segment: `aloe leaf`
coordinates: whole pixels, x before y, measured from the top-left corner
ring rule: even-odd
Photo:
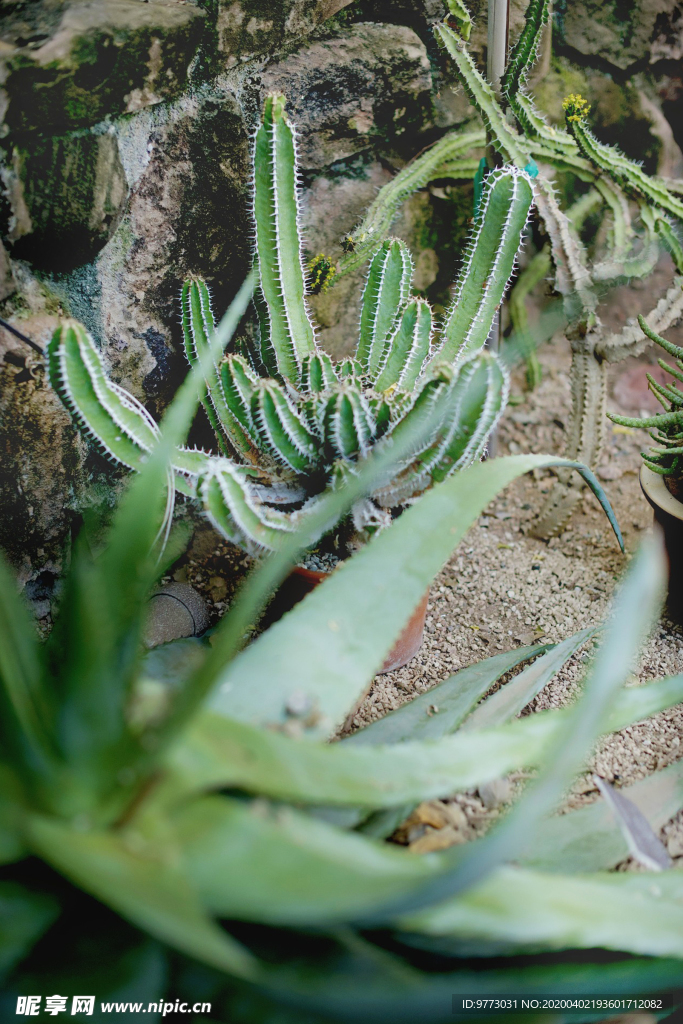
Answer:
[[[246,978],[254,976],[256,964],[251,955],[208,917],[187,877],[175,861],[166,841],[144,842],[144,853],[133,853],[122,837],[110,832],[77,832],[54,820],[33,815],[29,827],[30,846],[50,864],[86,891],[95,896],[131,922],[177,950],[236,976]]]
[[[624,958],[614,962],[559,962],[561,954],[555,953],[552,964],[535,963],[529,958],[519,958],[514,966],[460,970],[446,973],[419,972],[396,957],[380,959],[370,951],[364,958],[360,949],[354,958],[346,954],[339,964],[334,963],[329,967],[307,962],[273,970],[258,986],[282,1003],[297,1008],[300,1020],[302,1012],[320,1011],[329,1020],[368,1024],[441,1024],[452,1019],[453,997],[496,997],[503,993],[516,998],[551,997],[561,993],[576,997],[582,996],[600,998],[607,992],[617,995],[637,997],[672,991],[680,985],[680,959]],[[604,1020],[605,1010],[593,1014],[565,1016],[560,1022]],[[518,1024],[532,1024],[539,1019],[538,1012],[513,1014]],[[484,1024],[500,1024],[503,1016],[476,1015]]]
[[[514,769],[544,763],[577,718],[574,708],[536,713],[494,728],[461,732],[433,741],[410,741],[384,746],[303,742],[273,730],[261,729],[208,711],[198,713],[184,735],[167,754],[166,763],[170,773],[159,798],[173,801],[190,792],[233,786],[279,799],[321,805],[337,804],[371,808],[389,807],[446,795],[454,791],[472,788]],[[625,699],[630,691],[618,695],[608,722],[603,724],[602,731],[621,728],[641,719],[643,705],[651,715],[680,702],[683,697],[683,677],[676,691],[659,688],[656,682],[640,689],[647,692],[641,706]],[[519,816],[519,806],[528,815],[523,799],[510,817]]]
[[[363,549],[228,665],[218,678],[211,705],[216,711],[250,723],[281,724],[288,720],[287,703],[291,692],[304,692],[320,718],[306,730],[307,737],[326,737],[345,717],[363,693],[436,574],[488,502],[515,477],[535,467],[560,463],[548,457],[515,456],[472,466],[436,486]],[[591,475],[598,494],[604,494]]]
[[[315,351],[314,332],[304,298],[305,288],[298,223],[299,219],[296,153],[293,129],[284,115],[285,98],[276,94],[266,97],[262,122],[256,134],[254,150],[254,212],[256,228],[256,248],[261,285],[269,315],[269,346],[273,350],[281,376],[295,382],[299,380],[302,360]]]
[[[672,992],[680,982],[681,959],[623,957],[611,963],[572,963],[568,956],[561,964],[562,954],[556,951],[550,964],[539,963],[528,957],[519,957],[513,967],[499,966],[440,973],[420,972],[389,954],[380,959],[374,951],[355,947],[353,957],[346,948],[340,961],[324,966],[308,962],[273,970],[258,986],[300,1013],[314,1011],[324,1012],[326,1020],[387,1024],[441,1024],[453,1019],[453,997],[493,997],[505,993],[518,998],[551,996],[559,994],[601,997],[607,992],[627,996]],[[604,1010],[592,1015],[570,1015],[558,1019],[565,1024],[571,1021],[604,1020]],[[539,1021],[539,1013],[509,1015],[521,1024]],[[485,1024],[500,1024],[505,1018],[500,1014],[477,1016]]]
[[[683,958],[683,929],[680,922],[683,909],[683,876],[678,872],[639,876],[620,873],[577,876],[539,873],[525,868],[501,867],[480,884],[468,892],[434,907],[400,918],[400,927],[435,935],[456,935],[472,939],[503,940],[531,948],[604,948],[651,956],[671,956]]]
[[[504,652],[462,669],[435,686],[342,740],[343,744],[390,744],[410,740],[436,739],[456,731],[480,699],[500,677],[521,663],[553,649],[552,645],[539,644]]]
[[[268,599],[290,569],[300,552],[310,547],[335,526],[356,500],[370,494],[377,481],[390,479],[409,452],[419,448],[434,428],[435,420],[428,417],[398,439],[394,439],[390,445],[375,446],[367,458],[358,460],[354,473],[347,476],[342,486],[331,488],[319,497],[314,507],[297,521],[297,529],[286,537],[277,551],[248,579],[231,611],[217,628],[212,638],[212,650],[205,663],[188,681],[165,722],[149,739],[158,751],[167,745],[213,687],[224,677],[226,665],[245,642],[245,634],[257,619]],[[591,474],[585,467],[577,467],[579,472]]]
[[[556,806],[600,732],[620,716],[615,708],[617,694],[632,668],[632,664],[661,604],[664,575],[664,560],[661,542],[653,539],[642,545],[623,584],[606,637],[593,664],[580,701],[562,714],[563,721],[555,737],[551,760],[545,760],[540,778],[531,786],[498,827],[494,828],[481,842],[457,848],[453,857],[453,866],[414,895],[404,907],[406,911],[429,905],[469,887],[501,863],[524,854],[537,823]],[[539,717],[538,713],[498,729],[508,729]],[[461,740],[478,733],[463,733]]]
[[[217,352],[221,352],[234,331],[250,300],[253,283],[249,277],[241,288],[206,349],[188,375],[164,417],[158,441],[139,475],[133,479],[117,511],[104,548],[95,561],[84,543],[77,544],[59,616],[46,646],[46,677],[60,704],[60,712],[50,723],[54,747],[59,753],[62,766],[44,777],[39,796],[40,804],[70,815],[92,811],[92,803],[98,803],[98,813],[106,815],[104,793],[110,793],[116,801],[138,781],[134,771],[128,772],[130,782],[118,789],[119,769],[136,757],[149,760],[150,754],[140,750],[138,738],[131,735],[126,718],[126,707],[143,652],[144,609],[149,593],[161,570],[159,562],[160,527],[165,515],[165,485],[169,463],[192,422],[202,390],[201,377],[210,370]]]
[[[620,827],[628,845],[629,851],[636,860],[650,870],[659,871],[673,867],[673,863],[661,841],[654,833],[647,820],[640,810],[619,790],[615,789],[601,777],[594,776],[598,789],[611,810]]]
[[[565,814],[551,817],[540,823],[535,833],[533,845],[526,851],[522,860],[525,865],[546,872],[572,873],[591,872],[611,868],[629,856],[628,844],[606,802],[601,799]],[[654,830],[658,830],[683,807],[683,762],[678,762],[621,790],[626,797],[643,813]]]
[[[547,684],[557,673],[574,653],[590,638],[596,634],[598,627],[589,627],[560,642],[516,677],[489,697],[473,711],[463,724],[463,729],[475,729],[495,727],[515,717]]]
[[[438,865],[434,859],[416,857],[398,848],[369,840],[353,832],[345,832],[287,807],[274,808],[212,795],[181,806],[172,818],[173,830],[181,849],[184,866],[204,905],[216,916],[287,925],[327,925],[352,920],[360,911],[402,891],[407,882],[430,876]]]
[[[59,914],[59,906],[56,900],[47,894],[30,890],[16,882],[3,879],[0,883],[0,980],[4,980],[14,965],[22,959],[41,936],[47,931]]]
[[[44,667],[35,631],[35,625],[31,622],[28,611],[18,593],[15,579],[0,555],[0,741],[5,757],[11,760],[15,766],[40,774],[49,772],[52,747],[50,728],[54,713],[51,689],[44,679]]]

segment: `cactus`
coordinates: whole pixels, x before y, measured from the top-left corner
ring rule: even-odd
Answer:
[[[651,374],[647,374],[649,388],[666,411],[648,417],[628,417],[608,412],[609,418],[614,422],[624,426],[647,429],[657,445],[642,453],[644,464],[654,472],[678,482],[683,476],[683,392],[676,382],[683,382],[683,348],[667,341],[650,327],[644,317],[638,316],[640,327],[647,337],[675,359],[675,367],[660,358],[658,365],[672,376],[672,385],[663,385],[657,382]]]
[[[389,523],[397,510],[450,473],[480,458],[507,398],[507,376],[501,364],[484,347],[493,319],[509,283],[533,198],[532,182],[525,170],[512,166],[489,173],[449,308],[438,331],[428,301],[411,296],[413,261],[401,239],[380,237],[388,223],[385,209],[369,210],[379,221],[358,240],[361,253],[373,251],[362,299],[359,336],[355,356],[336,364],[319,346],[306,300],[306,278],[300,235],[295,132],[285,114],[283,96],[268,96],[254,145],[253,203],[257,281],[254,298],[259,320],[258,342],[210,363],[201,399],[218,441],[215,455],[177,446],[172,463],[175,486],[182,494],[200,500],[210,521],[224,536],[253,553],[278,549],[317,509],[323,493],[337,488],[380,446],[387,446],[424,423],[421,439],[399,466],[394,480],[384,480],[374,493],[356,503],[345,521],[338,524],[331,541],[341,555]],[[50,380],[77,422],[115,461],[137,470],[153,444],[158,429],[142,406],[106,377],[97,347],[79,324],[63,324],[50,344]],[[205,355],[215,329],[209,290],[203,280],[190,280],[182,287],[181,302],[185,352],[191,367]],[[439,147],[436,164],[410,166],[390,196],[390,210],[432,170],[462,153],[463,143]],[[328,260],[321,254],[308,267],[320,288],[332,271]]]
[[[628,326],[618,334],[605,334],[597,313],[598,293],[595,285],[647,276],[653,269],[661,247],[668,249],[679,272],[683,275],[683,244],[679,235],[683,217],[682,184],[652,177],[614,148],[600,143],[587,127],[588,105],[580,96],[570,95],[565,102],[566,131],[549,125],[528,92],[528,77],[538,54],[540,34],[549,17],[549,0],[531,0],[526,9],[524,28],[512,49],[501,85],[502,101],[478,70],[467,49],[471,26],[459,2],[449,4],[451,16],[435,28],[436,37],[448,53],[467,96],[478,112],[500,162],[538,175],[537,162],[571,172],[591,187],[591,203],[601,198],[610,227],[606,250],[590,262],[569,212],[561,210],[552,183],[541,174],[536,179],[536,209],[545,226],[556,289],[563,297],[572,352],[572,405],[566,456],[595,465],[599,458],[604,436],[604,402],[607,364],[641,350],[646,340],[638,327]],[[477,138],[447,134],[403,170],[393,182],[380,191],[362,224],[351,235],[354,251],[341,257],[337,269],[343,274],[379,248],[400,203],[410,191],[437,177],[461,177]],[[543,537],[563,529],[583,486],[561,471],[533,532]],[[645,318],[651,330],[663,331],[680,317],[683,310],[683,277],[677,277],[668,292]],[[524,316],[519,311],[528,280],[521,284],[514,315],[523,332]],[[638,207],[638,223],[632,223],[629,201]],[[452,175],[445,154],[452,154]],[[534,267],[540,274],[543,258]],[[528,366],[532,379],[536,369]]]

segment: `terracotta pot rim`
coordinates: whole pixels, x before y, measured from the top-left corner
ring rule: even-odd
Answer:
[[[640,470],[640,481],[641,487],[647,499],[652,506],[660,509],[667,514],[683,522],[683,503],[671,494],[667,487],[661,474],[656,473],[643,464]]]

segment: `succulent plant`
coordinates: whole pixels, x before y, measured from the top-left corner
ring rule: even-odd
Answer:
[[[575,93],[565,101],[566,131],[550,124],[535,104],[527,83],[539,51],[539,38],[550,17],[550,0],[530,0],[526,8],[524,26],[510,53],[499,96],[479,71],[468,49],[471,24],[462,0],[448,0],[450,16],[435,26],[435,35],[451,59],[456,74],[487,132],[448,133],[406,166],[377,196],[360,224],[347,237],[333,282],[376,252],[400,204],[410,192],[436,179],[471,180],[486,142],[490,145],[488,163],[493,160],[527,170],[535,179],[535,208],[547,234],[546,245],[520,274],[511,295],[511,317],[521,351],[527,355],[529,383],[539,379],[523,308],[525,293],[551,271],[556,291],[562,296],[564,315],[548,316],[547,338],[564,325],[572,350],[572,405],[566,455],[596,466],[604,441],[604,413],[607,365],[639,351],[645,341],[637,325],[628,324],[620,332],[608,333],[598,316],[599,288],[652,273],[663,245],[671,253],[676,269],[674,281],[645,317],[650,328],[661,333],[683,316],[682,183],[649,175],[640,166],[613,147],[599,142],[588,127],[589,104]],[[561,471],[533,531],[542,537],[560,532],[580,496],[582,483]],[[585,210],[582,200],[592,204],[595,214],[604,218],[606,245],[590,260],[579,233]],[[573,207],[562,209],[548,167],[589,189]],[[486,181],[486,159],[475,177],[475,193],[482,172]]]
[[[452,995],[562,992],[642,996],[678,983],[683,952],[678,874],[608,873],[629,851],[618,825],[600,803],[560,816],[549,816],[600,734],[640,720],[682,700],[682,677],[624,689],[640,641],[656,612],[661,556],[635,557],[602,649],[590,667],[581,698],[570,708],[514,718],[593,632],[590,628],[560,644],[519,648],[465,669],[344,741],[329,740],[357,703],[422,593],[492,497],[520,474],[555,462],[541,455],[489,460],[441,482],[283,619],[240,653],[246,624],[268,599],[274,572],[283,572],[310,536],[290,534],[288,548],[261,563],[207,643],[192,638],[168,646],[165,663],[141,644],[149,593],[164,567],[156,560],[167,459],[188,428],[196,402],[196,388],[183,386],[147,460],[123,497],[100,552],[77,543],[52,635],[41,645],[4,561],[0,560],[0,876],[2,1008],[8,1020],[25,992],[91,992],[102,1002],[136,997],[141,1012],[163,997],[210,1003],[212,1020],[271,1021],[249,1003],[259,996],[281,1003],[279,1021],[443,1022],[452,1019]],[[540,774],[486,836],[425,858],[376,838],[404,807],[483,784],[509,771],[538,765]],[[678,811],[682,801],[680,764],[635,786],[651,820],[661,824]],[[592,966],[563,951],[598,947],[642,955]],[[323,500],[332,512],[348,505],[364,487],[355,476]],[[482,701],[501,674],[540,654],[542,660]],[[513,967],[501,965],[500,953],[516,954]]]
[[[641,453],[645,465],[654,472],[669,478],[670,489],[678,494],[683,476],[683,392],[677,382],[683,382],[683,349],[663,338],[650,328],[643,317],[638,315],[639,324],[646,336],[676,360],[674,366],[659,357],[658,365],[673,378],[670,385],[658,383],[650,373],[646,374],[649,388],[666,411],[644,417],[630,417],[608,412],[609,418],[614,422],[624,426],[647,429],[658,446]]]
[[[408,247],[398,238],[384,239],[373,255],[363,292],[358,343],[354,356],[336,363],[320,347],[306,301],[307,285],[301,244],[295,132],[286,116],[283,96],[269,95],[254,142],[253,202],[257,282],[254,300],[259,318],[258,340],[213,362],[202,401],[217,438],[217,455],[178,447],[173,460],[174,479],[179,492],[200,499],[210,520],[223,535],[253,552],[276,549],[313,512],[322,494],[341,485],[380,443],[386,447],[415,423],[430,418],[431,430],[375,492],[359,500],[333,536],[340,551],[354,547],[391,521],[393,513],[450,473],[479,459],[507,398],[507,378],[502,364],[484,348],[494,318],[510,279],[533,198],[531,179],[524,171],[511,166],[489,174],[455,286],[453,301],[437,329],[429,302],[411,294],[413,263]],[[49,347],[50,380],[79,424],[116,461],[136,470],[154,442],[157,428],[141,404],[107,378],[96,345],[80,325],[70,322],[59,327]],[[205,350],[215,329],[210,292],[204,281],[191,279],[182,288],[182,321],[186,355],[192,367]],[[324,257],[318,257],[311,271],[320,288],[330,272]]]

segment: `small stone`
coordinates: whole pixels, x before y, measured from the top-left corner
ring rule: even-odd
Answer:
[[[423,835],[409,844],[409,850],[414,853],[421,854],[442,850],[466,842],[466,837],[464,833],[452,827],[448,827],[437,830],[427,829]]]
[[[311,709],[311,699],[304,691],[294,691],[288,698],[285,704],[285,711],[293,717],[301,718],[308,714]]]
[[[667,840],[667,848],[669,855],[673,858],[675,858],[683,856],[683,833],[679,831],[669,836]]]
[[[510,802],[512,795],[512,784],[507,778],[502,779],[495,779],[490,782],[482,784],[478,789],[480,798],[484,806],[488,809],[493,809]]]

